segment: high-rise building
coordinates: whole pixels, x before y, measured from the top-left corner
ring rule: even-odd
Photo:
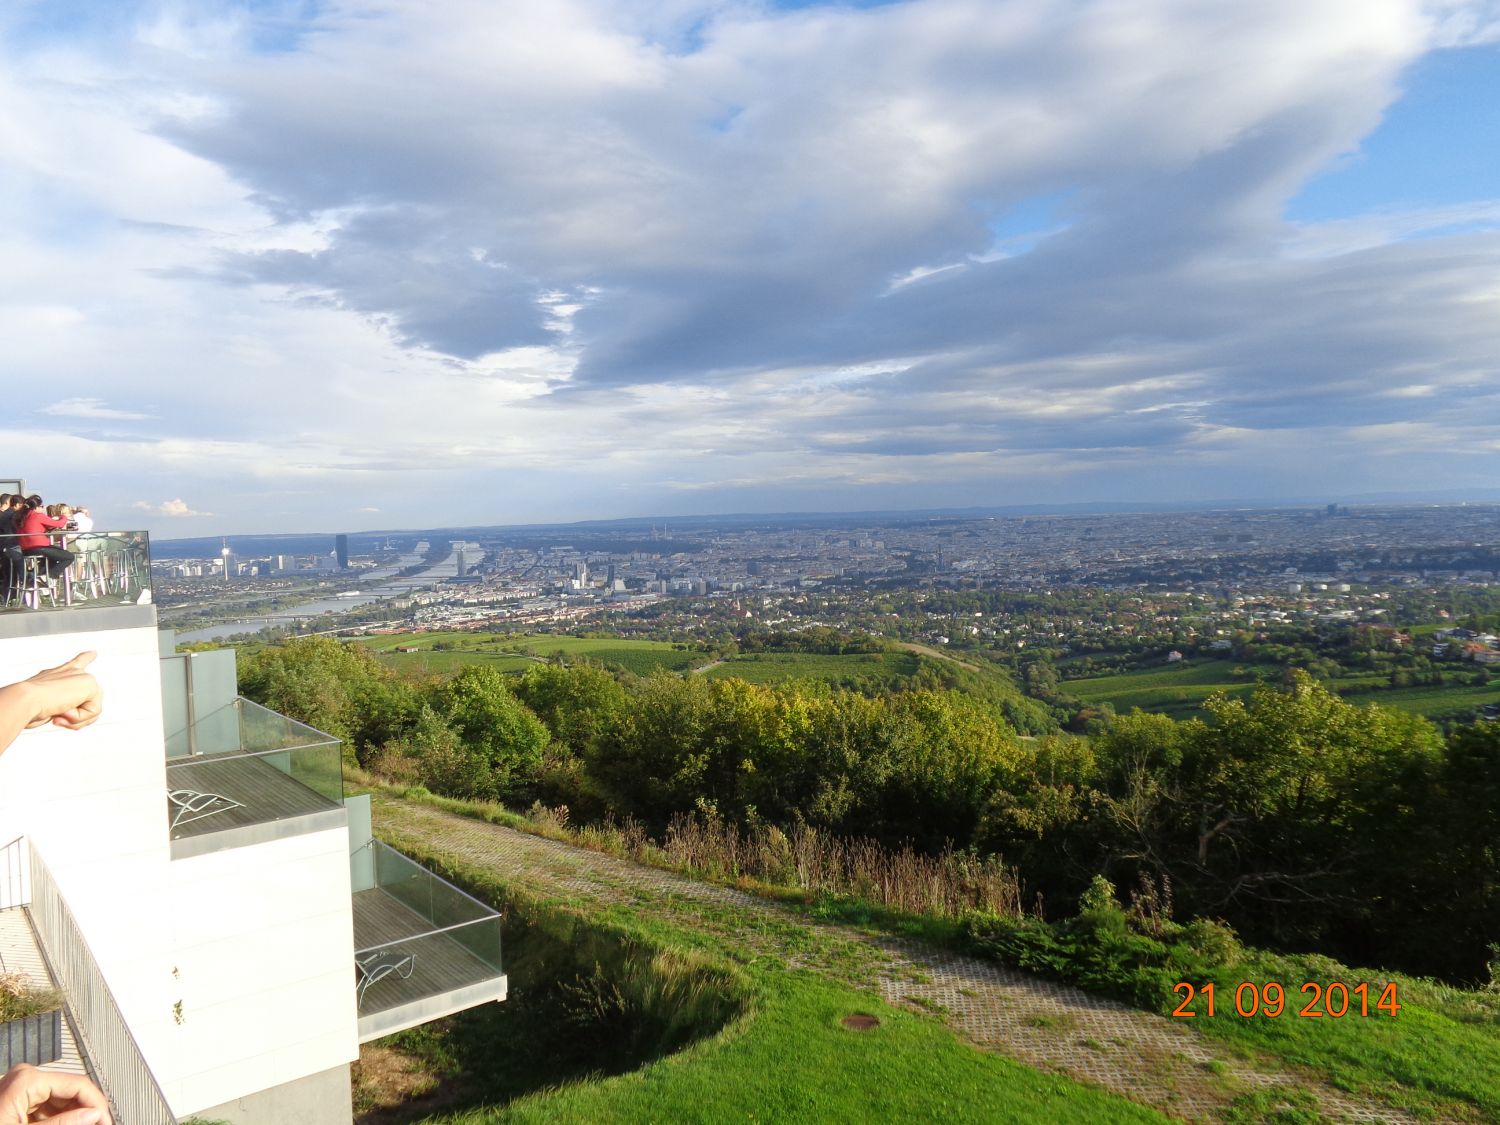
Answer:
[[[335,540],[335,554],[339,569],[347,569],[349,565],[348,534],[337,534]]]
[[[105,694],[104,713],[93,726],[74,732],[45,727],[23,733],[0,758],[0,949],[7,966],[30,961],[52,978],[66,1005],[65,1064],[90,1069],[127,1125],[162,1125],[190,1115],[242,1125],[279,1121],[326,1125],[351,1121],[350,1070],[361,1042],[505,995],[498,915],[373,837],[368,798],[345,796],[338,740],[238,697],[233,650],[177,655],[171,632],[158,632],[144,535],[119,538],[104,594],[79,605],[44,605],[0,613],[0,683],[11,683],[91,649]]]
[[[467,574],[466,565],[465,553],[462,547],[458,547],[455,552],[455,573],[457,577],[463,577]]]

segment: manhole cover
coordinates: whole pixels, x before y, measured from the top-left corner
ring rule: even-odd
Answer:
[[[878,1018],[872,1015],[863,1013],[855,1013],[843,1017],[841,1021],[843,1026],[850,1029],[863,1031],[872,1029],[879,1026],[880,1022]]]

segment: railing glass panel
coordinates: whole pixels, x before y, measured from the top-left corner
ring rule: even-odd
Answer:
[[[340,807],[343,796],[342,757],[338,739],[240,697],[229,705],[194,719],[185,741],[190,753],[167,759],[168,815],[173,840],[281,820]]]
[[[365,846],[374,852],[374,884],[354,891],[356,993],[361,1018],[493,980],[502,975],[500,914],[388,846],[373,840]]]

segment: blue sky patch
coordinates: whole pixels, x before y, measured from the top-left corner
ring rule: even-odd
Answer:
[[[1487,46],[1438,51],[1424,57],[1404,75],[1404,94],[1390,107],[1383,122],[1361,145],[1359,151],[1343,159],[1338,166],[1313,179],[1288,205],[1285,217],[1298,222],[1327,221],[1379,210],[1431,207],[1500,197],[1500,48]]]

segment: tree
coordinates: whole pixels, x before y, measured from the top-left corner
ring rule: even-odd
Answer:
[[[489,666],[470,665],[437,686],[433,692],[433,709],[455,729],[467,748],[482,761],[488,778],[489,797],[504,798],[518,785],[535,778],[550,737],[546,726],[510,692],[501,673]]]
[[[421,703],[411,686],[394,675],[361,646],[344,644],[330,637],[305,637],[265,649],[239,662],[240,691],[255,701],[343,740],[362,763],[377,748],[404,735],[415,720]]]

